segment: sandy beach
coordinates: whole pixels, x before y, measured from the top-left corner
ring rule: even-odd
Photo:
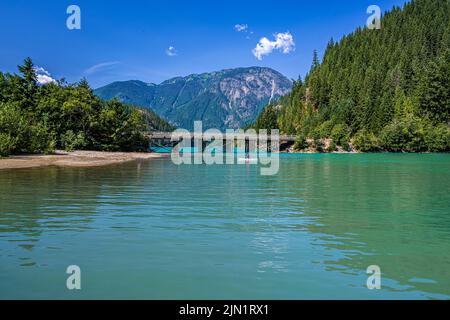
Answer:
[[[115,152],[82,151],[67,152],[61,151],[56,151],[55,153],[48,155],[29,155],[11,156],[7,158],[0,158],[0,170],[5,169],[31,168],[36,167],[54,166],[65,167],[93,167],[117,164],[131,161],[165,157],[165,154],[149,153],[137,153]]]

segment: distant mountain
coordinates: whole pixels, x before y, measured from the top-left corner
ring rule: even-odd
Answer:
[[[254,121],[265,105],[289,92],[292,85],[291,81],[278,72],[269,68],[255,67],[245,68],[229,69],[211,73],[195,74],[185,77],[179,77],[168,80],[158,85],[134,80],[122,82],[115,82],[95,90],[95,94],[106,100],[117,98],[121,101],[142,107],[150,108],[160,116],[166,119],[172,124],[180,128],[192,129],[194,120],[202,120],[204,128],[216,128],[224,130],[228,128],[239,128]]]
[[[176,129],[176,128],[160,117],[152,110],[148,108],[138,108],[140,107],[136,108],[143,113],[146,125],[147,125],[147,130],[153,132],[170,132]]]

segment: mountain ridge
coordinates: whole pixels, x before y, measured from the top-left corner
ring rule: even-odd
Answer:
[[[290,91],[292,84],[290,80],[277,71],[266,67],[241,67],[209,72],[191,74],[184,77],[175,77],[164,81],[159,84],[145,82],[138,80],[118,81],[102,87],[95,90],[95,94],[105,100],[116,98],[123,102],[147,108],[152,110],[175,126],[188,129],[192,129],[194,121],[202,120],[205,128],[217,128],[223,130],[229,128],[236,129],[254,121],[265,105],[286,94]]]

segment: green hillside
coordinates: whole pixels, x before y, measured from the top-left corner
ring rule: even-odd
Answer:
[[[36,68],[29,57],[19,69],[21,75],[0,73],[0,157],[12,154],[50,152],[57,148],[69,150],[78,149],[114,151],[137,151],[146,150],[148,146],[147,139],[145,135],[146,131],[164,131],[170,130],[174,128],[150,110],[142,110],[115,100],[105,102],[94,95],[93,91],[85,80],[75,84],[66,84],[63,80],[42,85],[37,82]]]
[[[366,28],[359,28],[351,34],[344,37],[336,44],[332,39],[328,45],[322,61],[320,61],[315,52],[311,70],[304,80],[296,81],[290,94],[280,99],[278,107],[271,105],[260,116],[256,125],[261,128],[268,125],[277,126],[282,132],[299,135],[298,148],[306,148],[311,140],[320,148],[321,140],[332,139],[331,150],[336,145],[341,145],[348,149],[350,140],[356,149],[361,151],[426,152],[449,151],[450,144],[450,0],[416,0],[407,4],[402,8],[394,8],[383,16],[381,30],[370,30]],[[278,113],[274,124],[273,112]]]

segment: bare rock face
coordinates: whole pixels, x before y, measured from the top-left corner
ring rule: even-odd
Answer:
[[[269,68],[251,67],[246,68],[229,69],[211,73],[198,74],[170,79],[158,85],[145,83],[138,81],[116,82],[96,90],[95,93],[103,99],[117,98],[124,102],[153,109],[157,114],[166,119],[172,124],[180,128],[192,129],[194,120],[203,120],[204,129],[215,128],[223,130],[240,128],[254,121],[265,105],[290,92],[292,82],[278,72]]]

